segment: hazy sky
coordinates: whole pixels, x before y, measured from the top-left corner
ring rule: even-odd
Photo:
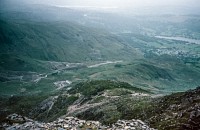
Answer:
[[[133,7],[146,6],[178,6],[191,6],[200,7],[200,0],[23,0],[27,2],[44,4],[68,6],[95,6],[100,7],[104,6],[109,7]]]
[[[0,10],[5,7],[6,8],[18,8],[20,4],[21,5],[23,6],[24,5],[20,3],[39,4],[45,4],[53,6],[57,6],[64,7],[62,6],[76,8],[78,7],[90,9],[100,9],[104,11],[111,8],[113,12],[113,6],[116,12],[117,11],[127,11],[137,13],[141,13],[150,14],[154,13],[167,14],[195,14],[199,15],[200,13],[200,0],[0,0]]]

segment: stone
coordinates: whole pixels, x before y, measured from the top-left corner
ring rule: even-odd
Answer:
[[[129,126],[125,126],[124,129],[127,130],[131,128]]]
[[[137,120],[137,122],[143,125],[145,125],[145,123],[140,120]]]
[[[20,124],[18,123],[10,125],[4,124],[3,127],[9,130],[24,129],[32,129],[37,130],[46,129],[63,130],[67,129],[74,130],[81,130],[81,128],[80,127],[85,125],[89,127],[88,130],[96,129],[101,130],[138,130],[136,129],[143,130],[154,130],[152,127],[152,129],[148,127],[145,123],[140,120],[134,120],[136,119],[130,120],[119,120],[114,124],[111,125],[112,127],[100,125],[102,124],[98,121],[91,121],[79,120],[78,118],[72,117],[68,117],[60,118],[55,121],[47,123],[43,123],[35,121],[32,120],[25,117],[24,117],[27,121],[27,122]],[[22,117],[22,116],[15,114],[8,116],[8,119],[17,119]]]
[[[128,124],[132,127],[135,126],[134,123],[132,123]]]
[[[192,111],[190,114],[190,119],[194,117],[195,117],[196,113],[196,111]]]
[[[66,130],[60,127],[58,127],[58,130]]]

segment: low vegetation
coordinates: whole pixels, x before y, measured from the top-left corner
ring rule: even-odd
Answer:
[[[149,93],[148,91],[142,90],[144,89],[134,87],[127,83],[123,82],[119,82],[107,80],[98,80],[100,81],[96,80],[98,81],[91,81],[79,83],[73,87],[73,88],[68,91],[70,94],[74,94],[79,93],[89,98],[92,96],[98,95],[99,94],[106,90],[114,89],[119,88],[123,88],[131,90],[136,92],[145,93]]]

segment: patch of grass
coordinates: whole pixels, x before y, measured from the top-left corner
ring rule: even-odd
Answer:
[[[51,109],[50,110],[48,109],[44,111],[41,111],[41,109],[36,107],[37,108],[33,111],[33,115],[32,115],[35,119],[46,122],[54,121],[55,120],[59,117],[66,114],[68,106],[73,104],[78,98],[78,97],[74,95],[68,96],[64,95],[60,95],[56,100],[53,105]]]
[[[103,96],[97,96],[97,97],[93,99],[90,103],[92,104],[93,103],[97,103],[101,102],[106,98]]]
[[[99,93],[105,91],[103,90],[107,90],[119,88],[123,88],[132,90],[138,92],[148,93],[149,92],[142,89],[134,87],[127,83],[123,82],[119,82],[107,80],[97,80],[95,81],[90,81],[78,83],[78,84],[72,87],[73,88],[69,90],[69,93],[76,94],[76,93],[80,93],[87,97],[89,97],[97,95]]]
[[[128,89],[120,88],[115,88],[117,89],[112,89],[112,90],[107,92],[108,96],[120,96],[132,94],[134,91],[132,91]]]
[[[128,119],[126,120],[135,119],[146,119],[147,115],[146,116],[145,112],[152,107],[151,102],[146,98],[131,98],[129,95],[121,97],[115,99],[109,100],[109,102],[97,107],[90,108],[87,110],[80,113],[75,114],[77,117],[90,120],[98,120],[104,124],[108,125],[116,122],[117,120],[122,119]]]

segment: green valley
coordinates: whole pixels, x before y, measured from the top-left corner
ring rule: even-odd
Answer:
[[[152,9],[154,13],[149,14],[142,11],[134,12],[134,10],[112,9],[104,7],[100,8],[86,6],[61,6],[44,4],[28,4],[24,2],[21,4],[11,1],[7,2],[4,0],[0,4],[0,71],[0,129],[32,129],[36,128],[47,129],[97,129],[126,129],[132,128],[142,130],[150,129],[150,127],[160,130],[177,130],[188,129],[197,130],[199,127],[199,106],[200,64],[200,46],[199,42],[200,38],[200,18],[198,14],[172,14],[157,12]],[[87,120],[93,120],[89,124]]]

